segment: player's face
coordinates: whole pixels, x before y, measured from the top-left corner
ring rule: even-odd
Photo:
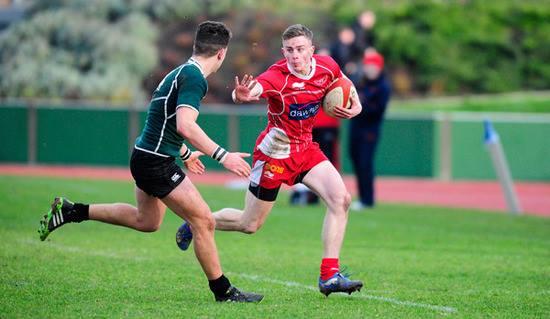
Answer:
[[[283,43],[282,53],[284,56],[288,64],[293,68],[295,72],[302,74],[308,74],[310,70],[312,56],[315,49],[310,40],[303,36],[299,36],[290,39],[284,40]]]
[[[381,70],[378,66],[374,65],[364,65],[363,68],[364,73],[367,79],[371,80],[375,80],[376,79],[380,76],[381,72]]]

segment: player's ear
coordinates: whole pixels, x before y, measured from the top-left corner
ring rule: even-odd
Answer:
[[[223,60],[225,57],[227,50],[227,48],[223,48],[218,51],[217,56],[218,60]]]
[[[281,53],[283,57],[285,56],[285,52],[284,48],[281,48]]]

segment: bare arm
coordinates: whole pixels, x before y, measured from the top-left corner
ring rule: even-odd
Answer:
[[[250,173],[250,167],[248,163],[242,159],[244,157],[248,157],[251,155],[246,153],[228,152],[225,154],[221,153],[226,151],[222,149],[208,136],[196,122],[199,113],[193,108],[183,106],[177,109],[176,117],[178,134],[185,138],[192,145],[201,152],[217,159],[225,168],[239,176],[247,177]],[[217,151],[217,154],[213,154]]]

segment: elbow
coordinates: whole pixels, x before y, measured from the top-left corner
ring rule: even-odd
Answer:
[[[192,135],[191,130],[192,132],[192,127],[191,123],[185,122],[184,123],[178,124],[177,129],[178,134],[184,138],[187,139]]]

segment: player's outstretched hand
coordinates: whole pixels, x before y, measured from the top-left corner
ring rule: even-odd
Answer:
[[[227,154],[225,159],[222,164],[226,169],[237,175],[241,177],[249,177],[251,170],[250,165],[243,159],[251,155],[247,153],[231,152]]]
[[[191,155],[188,160],[184,161],[184,164],[189,172],[196,174],[201,175],[205,172],[205,167],[204,165],[199,158],[200,156],[204,155],[202,152],[198,151],[194,151]]]
[[[255,101],[259,100],[259,96],[252,95],[252,90],[257,83],[257,81],[253,79],[252,75],[245,74],[240,82],[238,76],[235,76],[235,94],[236,102],[246,102]]]

